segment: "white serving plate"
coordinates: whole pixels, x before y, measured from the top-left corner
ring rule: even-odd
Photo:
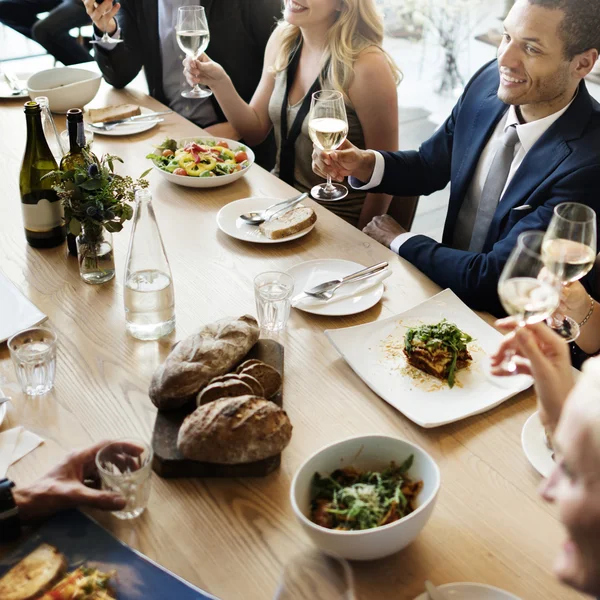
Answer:
[[[222,207],[216,218],[219,229],[229,236],[240,240],[254,243],[269,244],[274,244],[281,243],[297,239],[306,235],[315,227],[316,223],[309,227],[297,233],[287,237],[278,239],[270,239],[261,233],[258,226],[249,225],[240,219],[239,215],[251,212],[265,209],[273,204],[283,201],[283,199],[256,197],[250,197],[231,202]],[[303,206],[302,203],[297,206]]]
[[[496,386],[486,374],[484,365],[485,359],[496,350],[503,336],[466,306],[452,291],[447,289],[426,301],[400,314],[384,320],[348,328],[324,331],[330,341],[357,374],[373,391],[415,423],[428,429],[450,423],[487,411],[532,385],[532,378],[523,375],[512,377],[505,387]],[[475,341],[468,346],[474,360],[469,368],[456,373],[456,385],[451,389],[444,382],[408,366],[402,352],[405,332],[411,327],[438,322],[444,318],[456,324],[459,328],[472,336]]]
[[[436,586],[450,600],[520,600],[517,596],[495,587],[487,585],[475,583],[452,583]],[[413,600],[429,600],[430,596],[425,592]]]
[[[522,429],[521,440],[523,450],[527,458],[536,471],[546,479],[550,476],[555,467],[555,463],[552,451],[548,447],[545,440],[545,431],[539,417],[539,412],[536,412],[529,417]]]
[[[95,134],[118,137],[132,135],[147,131],[160,124],[156,122],[152,122],[137,121],[116,126],[114,129],[106,130],[96,127],[90,125],[91,129]],[[145,107],[140,107],[141,114],[147,114],[155,111]],[[86,119],[89,123],[89,116],[86,112]]]
[[[223,186],[233,182],[243,177],[252,167],[255,161],[255,156],[252,150],[247,146],[238,141],[221,138],[212,138],[209,136],[197,136],[176,140],[179,146],[195,140],[201,143],[201,140],[221,141],[225,141],[233,151],[240,146],[244,146],[248,155],[249,165],[247,168],[229,175],[213,177],[195,177],[175,175],[161,169],[150,161],[154,171],[158,172],[163,177],[169,182],[186,187],[197,188],[211,188]],[[154,147],[150,151],[155,152]]]

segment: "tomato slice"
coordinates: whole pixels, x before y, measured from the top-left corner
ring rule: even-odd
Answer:
[[[229,149],[229,146],[227,142],[222,140],[220,140],[217,144],[217,146],[220,146],[224,148]]]
[[[240,163],[245,161],[249,159],[248,158],[247,152],[243,151],[242,151],[235,153],[235,159],[236,163]]]

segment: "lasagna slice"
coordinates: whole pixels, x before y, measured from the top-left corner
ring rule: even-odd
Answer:
[[[468,350],[467,344],[472,341],[472,337],[462,331],[454,324],[447,322],[445,319],[434,325],[424,325],[420,327],[410,328],[405,335],[405,344],[403,352],[409,364],[422,371],[440,379],[447,381],[450,388],[454,387],[456,371],[467,367],[473,359]]]

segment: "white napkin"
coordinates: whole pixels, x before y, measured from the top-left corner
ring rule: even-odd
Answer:
[[[0,479],[5,477],[9,467],[31,452],[43,443],[44,439],[20,426],[0,433]]]
[[[46,315],[42,312],[27,299],[13,283],[0,272],[0,306],[2,306],[2,311],[0,311],[0,343],[8,339],[17,332],[35,325],[46,319]]]
[[[386,269],[377,275],[355,283],[347,283],[340,287],[329,301],[319,299],[314,297],[299,294],[293,298],[291,305],[294,307],[302,307],[317,306],[325,304],[331,304],[338,301],[359,295],[364,293],[379,285],[379,284],[392,274],[390,269]],[[315,283],[313,284],[304,286],[307,288],[314,287],[319,284]]]

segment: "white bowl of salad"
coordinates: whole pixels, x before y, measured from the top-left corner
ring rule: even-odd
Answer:
[[[170,182],[187,187],[206,188],[223,186],[243,177],[255,161],[255,156],[251,149],[235,140],[197,137],[177,140],[168,138],[159,146],[155,147],[146,157],[152,161],[154,169]]]

